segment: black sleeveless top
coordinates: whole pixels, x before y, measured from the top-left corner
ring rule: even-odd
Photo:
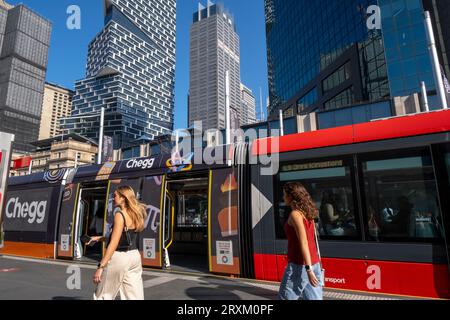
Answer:
[[[139,233],[134,230],[136,229],[132,230],[127,229],[126,224],[126,220],[124,214],[120,211],[118,211],[122,216],[124,220],[124,229],[123,231],[117,248],[116,251],[121,252],[126,252],[139,249],[138,248],[138,235]],[[111,238],[110,238],[108,242],[108,247],[110,242]],[[114,225],[112,225],[111,230],[113,229]]]

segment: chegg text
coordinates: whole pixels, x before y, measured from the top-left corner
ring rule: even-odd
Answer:
[[[29,224],[35,223],[40,224],[44,221],[46,213],[47,205],[47,201],[41,201],[25,202],[21,203],[19,197],[15,197],[8,200],[5,213],[7,218],[12,219],[14,218],[19,219],[26,219]]]
[[[152,168],[154,164],[155,159],[153,158],[151,159],[140,160],[138,159],[133,159],[129,160],[126,164],[127,169],[143,169],[143,170]]]

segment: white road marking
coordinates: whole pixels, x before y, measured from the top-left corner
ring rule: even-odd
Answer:
[[[42,260],[38,259],[26,258],[11,256],[3,256],[0,258],[6,259],[20,261],[35,263],[53,265],[66,266],[75,264],[80,266],[80,268],[91,269],[97,269],[97,267],[93,265],[81,264],[77,261],[60,262],[58,261]]]
[[[161,277],[160,277],[149,280],[144,281],[144,288],[149,288],[167,283],[177,280],[174,278],[163,276]]]
[[[0,273],[6,273],[18,271],[20,269],[13,268],[9,268],[11,269],[0,269]]]

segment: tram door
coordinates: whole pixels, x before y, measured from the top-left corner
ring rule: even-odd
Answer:
[[[68,258],[70,259],[74,257],[74,220],[75,212],[77,208],[77,204],[80,188],[80,184],[69,184],[65,186],[61,206],[59,223],[58,234],[58,238],[57,256],[60,258]]]
[[[96,236],[102,236],[104,227],[107,192],[107,184],[103,182],[103,183],[84,185],[80,188],[78,203],[75,219],[74,242],[74,259],[81,259],[83,258],[100,261],[102,257],[102,244],[99,243],[89,246],[81,240],[83,236],[87,236],[91,237]]]
[[[164,232],[165,266],[177,270],[200,272],[208,272],[208,189],[209,183],[207,175],[204,175],[167,181],[163,228]]]
[[[101,183],[79,184],[70,184],[65,187],[60,214],[58,237],[58,257],[64,258],[81,259],[84,257],[96,260],[100,260],[102,256],[101,244],[97,244],[91,247],[87,246],[81,239],[84,235],[93,236],[103,235],[105,215],[105,208],[107,192],[107,184],[103,182]]]

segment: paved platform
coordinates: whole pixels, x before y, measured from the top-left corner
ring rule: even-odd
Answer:
[[[84,262],[72,262],[48,260],[40,260],[6,256],[0,256],[0,300],[22,299],[27,300],[91,300],[95,287],[92,281],[92,277],[96,268],[95,264]],[[236,300],[277,300],[278,283],[220,277],[202,273],[188,273],[176,271],[162,271],[144,270],[143,275],[146,300]],[[325,300],[409,300],[413,298],[369,294],[326,289],[324,295]],[[79,278],[74,278],[75,274]]]

